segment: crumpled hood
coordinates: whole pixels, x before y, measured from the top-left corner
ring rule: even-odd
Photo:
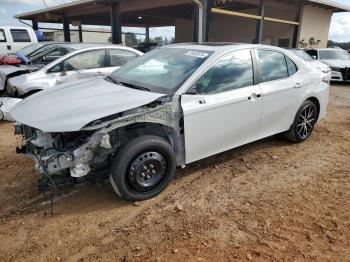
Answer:
[[[4,65],[0,67],[0,90],[2,90],[5,88],[5,84],[7,76],[13,73],[20,71],[25,71],[29,69],[29,67],[25,65],[16,66],[8,65]]]
[[[37,93],[25,99],[17,105],[10,113],[15,120],[26,125],[39,129],[45,132],[65,132],[78,131],[92,121],[128,110],[151,103],[165,94],[156,93],[134,89],[108,82],[103,77],[96,77],[75,81]]]
[[[342,68],[349,67],[350,69],[350,60],[320,60],[324,63],[331,67],[338,68]]]

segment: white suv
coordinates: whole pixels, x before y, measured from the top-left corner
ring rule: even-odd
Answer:
[[[0,26],[0,56],[4,55],[8,53],[14,53],[23,48],[31,44],[39,42],[37,40],[37,39],[36,35],[32,28],[28,27],[16,27],[4,26]]]

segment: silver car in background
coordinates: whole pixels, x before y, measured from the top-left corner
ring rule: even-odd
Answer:
[[[344,50],[340,48],[326,48],[322,49],[309,49],[305,51],[315,59],[324,63],[331,68],[331,81],[342,82],[350,82],[350,54]]]
[[[143,54],[143,53],[134,49],[117,45],[107,44],[94,44],[74,43],[62,45],[64,47],[73,51],[46,65],[39,70],[28,74],[24,74],[10,79],[7,82],[6,90],[11,95],[17,97],[25,97],[42,90],[47,89],[60,84],[71,81],[96,76],[103,76],[111,73],[118,68],[128,62]]]
[[[0,92],[4,91],[6,87],[7,82],[10,78],[29,73],[34,72],[39,70],[46,65],[54,61],[68,53],[72,51],[72,49],[62,46],[62,43],[56,43],[52,44],[46,44],[39,50],[27,55],[25,54],[21,55],[24,61],[19,65],[4,65],[0,66]]]

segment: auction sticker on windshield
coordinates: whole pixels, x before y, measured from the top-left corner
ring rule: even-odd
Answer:
[[[190,50],[190,52],[189,50],[186,54],[185,52],[185,55],[190,56],[191,56],[199,58],[205,58],[210,54],[203,52]]]

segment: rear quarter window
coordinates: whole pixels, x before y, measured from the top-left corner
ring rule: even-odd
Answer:
[[[295,74],[296,72],[297,74],[298,69],[296,65],[290,58],[286,56],[286,60],[288,69],[288,73],[290,77],[291,76]]]

